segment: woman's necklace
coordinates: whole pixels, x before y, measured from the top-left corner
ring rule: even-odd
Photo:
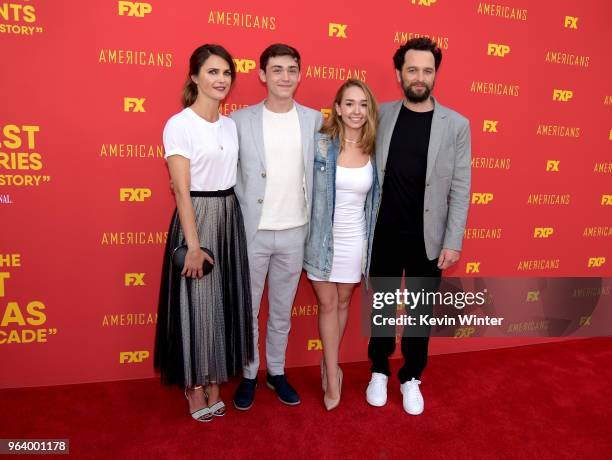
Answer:
[[[223,151],[223,133],[222,118],[223,117],[219,116],[219,120],[217,136],[217,140],[219,147],[220,150]],[[219,138],[219,136],[220,137],[220,141]],[[220,136],[219,135],[220,132]]]

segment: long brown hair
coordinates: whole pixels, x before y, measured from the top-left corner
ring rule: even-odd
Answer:
[[[366,96],[367,106],[367,118],[365,123],[362,128],[362,133],[359,145],[365,153],[372,155],[375,148],[377,124],[378,124],[378,109],[377,104],[368,86],[360,80],[354,79],[347,79],[338,90],[332,104],[331,113],[320,130],[321,133],[326,134],[332,139],[339,139],[341,144],[340,149],[345,148],[344,135],[344,125],[338,112],[336,106],[341,104],[345,90],[353,86],[361,88]]]
[[[183,107],[189,107],[195,103],[198,93],[198,88],[191,78],[192,75],[198,75],[202,66],[211,55],[219,56],[227,62],[229,66],[231,75],[231,84],[235,82],[236,72],[235,64],[231,55],[225,48],[219,45],[211,44],[206,44],[197,48],[191,55],[189,63],[189,71],[187,79],[184,85],[182,97],[182,103]]]

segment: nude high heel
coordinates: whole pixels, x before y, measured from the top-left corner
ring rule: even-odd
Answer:
[[[339,393],[339,397],[335,399],[327,397],[327,395],[324,395],[324,402],[325,408],[329,411],[333,410],[334,409],[339,405],[341,397],[341,390],[342,386],[343,376],[342,370],[338,367],[338,375]]]

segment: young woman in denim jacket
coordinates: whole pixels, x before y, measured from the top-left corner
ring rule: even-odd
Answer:
[[[349,79],[339,88],[334,101],[331,114],[315,138],[315,149],[313,183],[313,201],[309,237],[305,247],[304,267],[312,281],[319,307],[319,329],[325,355],[321,362],[321,373],[325,407],[329,410],[339,406],[343,373],[338,366],[338,352],[348,318],[348,308],[354,287],[359,283],[366,264],[367,252],[367,234],[370,222],[372,189],[377,183],[374,159],[377,119],[377,105],[367,85],[359,80]]]

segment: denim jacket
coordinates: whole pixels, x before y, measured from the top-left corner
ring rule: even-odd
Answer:
[[[313,178],[313,192],[309,236],[305,245],[303,266],[307,272],[323,280],[329,279],[331,273],[333,258],[333,223],[335,204],[336,186],[335,188],[337,159],[340,149],[338,139],[330,139],[327,134],[316,133],[315,138],[314,167]],[[374,158],[371,158],[373,173],[373,184],[367,196],[365,204],[366,230],[362,263],[362,274],[369,267],[371,250],[371,243],[370,233],[374,231],[373,224],[373,202],[376,202],[378,195],[378,182]]]

